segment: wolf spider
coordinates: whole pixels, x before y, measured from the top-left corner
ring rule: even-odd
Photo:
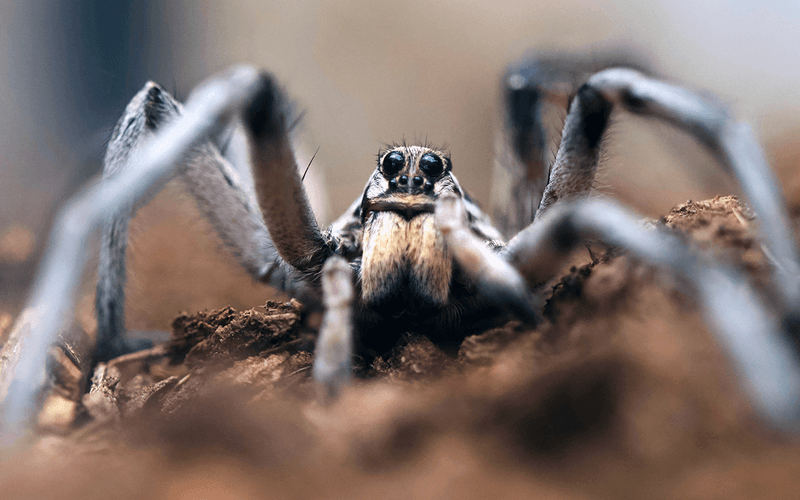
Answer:
[[[516,233],[508,242],[458,183],[449,154],[430,145],[399,144],[383,149],[363,192],[329,229],[319,228],[306,196],[290,138],[293,120],[287,100],[272,76],[249,67],[236,67],[201,84],[183,106],[155,83],[149,83],[130,101],[109,142],[102,182],[89,188],[61,211],[33,294],[4,349],[2,388],[4,431],[16,436],[36,409],[36,398],[46,381],[46,353],[68,316],[91,232],[103,226],[96,304],[99,326],[91,366],[132,349],[125,341],[123,315],[127,231],[129,216],[173,175],[181,177],[229,249],[253,277],[324,311],[312,372],[324,394],[331,398],[350,377],[354,351],[367,356],[387,351],[407,330],[422,333],[444,345],[515,317],[531,325],[541,321],[542,284],[553,278],[573,249],[590,239],[622,248],[635,257],[672,274],[698,300],[703,314],[732,358],[762,414],[780,428],[796,428],[800,404],[800,366],[792,340],[799,321],[798,252],[780,190],[748,126],[734,120],[716,100],[626,68],[610,68],[591,75],[563,70],[564,66],[542,59],[513,67],[506,75],[508,168],[518,181],[500,216],[505,232]],[[645,228],[632,213],[611,201],[589,197],[610,116],[614,108],[664,121],[697,139],[739,183],[760,221],[759,228],[771,259],[774,288],[768,304],[737,271],[687,247],[684,241],[662,228]],[[559,149],[551,168],[543,161],[540,109],[547,102],[570,102]]]

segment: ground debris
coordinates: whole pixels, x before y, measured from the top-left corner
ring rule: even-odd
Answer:
[[[307,380],[312,357],[298,335],[302,306],[294,300],[286,303],[270,301],[260,310],[237,311],[230,307],[193,314],[180,314],[173,323],[173,336],[168,342],[151,349],[121,356],[99,366],[94,375],[90,391],[82,400],[89,414],[97,421],[117,421],[121,418],[139,418],[144,414],[175,413],[198,397],[200,392],[224,385],[262,397],[276,394],[280,389]]]
[[[746,270],[760,287],[765,288],[768,284],[768,261],[762,245],[754,232],[753,223],[755,219],[750,210],[743,206],[736,196],[718,196],[712,199],[700,201],[690,201],[674,208],[660,220],[666,226],[680,231],[690,237],[692,241],[706,251],[712,252],[715,257],[727,263],[734,263]]]
[[[264,313],[254,309],[238,313],[230,307],[219,310],[203,312],[192,315],[182,314],[173,321],[173,337],[169,343],[169,354],[173,363],[185,362],[188,367],[197,367],[208,364],[230,365],[235,361],[297,339],[297,329],[301,316],[300,305],[296,301],[284,303],[271,301],[264,305]]]
[[[401,343],[385,356],[374,360],[371,367],[371,375],[387,377],[389,380],[406,381],[429,379],[434,379],[452,372],[454,368],[455,360],[424,336],[410,336],[403,339]]]
[[[768,429],[750,406],[744,389],[692,301],[651,268],[616,250],[574,267],[554,282],[545,310],[545,321],[533,330],[515,322],[464,339],[457,348],[438,346],[423,336],[410,334],[390,352],[374,360],[336,403],[324,407],[315,402],[311,373],[313,343],[303,336],[303,310],[297,302],[268,302],[262,310],[236,311],[232,307],[178,316],[170,342],[99,365],[77,410],[56,399],[48,406],[51,420],[59,423],[59,412],[84,412],[84,426],[70,435],[43,438],[41,443],[68,465],[53,481],[90,497],[108,480],[119,498],[201,496],[198,492],[221,491],[246,498],[287,497],[369,498],[377,496],[457,498],[520,497],[575,498],[716,498],[722,490],[726,498],[794,498],[800,475],[800,442]],[[758,282],[768,264],[753,231],[751,215],[731,196],[677,206],[660,222],[731,264],[747,269]],[[0,474],[0,486],[28,484],[18,478],[39,471],[41,455],[32,455],[21,474]],[[53,394],[68,400],[74,386]],[[61,371],[63,380],[75,379],[68,366]],[[67,362],[57,351],[53,359]]]

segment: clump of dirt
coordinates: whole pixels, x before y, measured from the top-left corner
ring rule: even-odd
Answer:
[[[754,217],[748,209],[742,206],[735,196],[717,197],[713,199],[695,202],[689,201],[672,209],[661,221],[668,227],[676,229],[690,237],[693,242],[705,250],[713,252],[717,258],[725,262],[734,263],[747,271],[760,287],[767,287],[768,262],[760,242],[752,228]]]
[[[308,391],[309,382],[306,372],[311,368],[313,339],[301,334],[302,305],[293,299],[286,303],[268,301],[261,310],[235,311],[232,307],[178,316],[173,323],[173,334],[168,343],[150,349],[119,357],[97,367],[91,382],[90,392],[82,400],[93,422],[101,422],[138,414],[144,411],[170,414],[198,396],[198,392],[226,387],[241,391],[255,398],[272,397],[286,387],[296,385]]]
[[[401,341],[388,355],[375,359],[372,364],[369,374],[373,376],[383,376],[390,380],[405,381],[432,379],[438,378],[454,371],[455,361],[426,337],[422,336],[409,336]]]
[[[168,344],[169,356],[172,364],[183,362],[190,368],[197,368],[208,364],[229,366],[234,362],[263,352],[269,349],[292,343],[297,344],[299,340],[297,332],[302,313],[300,303],[293,300],[287,304],[269,300],[264,307],[264,312],[253,310],[238,313],[231,307],[214,311],[180,315],[173,321],[173,335]]]
[[[512,321],[502,327],[491,329],[479,335],[470,336],[464,339],[461,344],[458,353],[458,359],[462,364],[471,365],[490,365],[496,360],[496,356],[504,350],[522,335],[528,332],[520,322]]]
[[[800,441],[770,429],[751,406],[747,391],[685,290],[656,271],[616,250],[572,269],[554,283],[545,311],[546,321],[533,330],[515,322],[464,339],[456,356],[419,335],[410,335],[390,353],[378,359],[332,405],[317,403],[310,376],[313,343],[303,329],[303,312],[299,303],[269,302],[262,310],[238,311],[229,308],[179,316],[170,343],[110,361],[95,371],[90,392],[79,402],[86,412],[81,426],[62,437],[46,436],[3,468],[0,487],[10,498],[44,496],[54,490],[82,496],[147,497],[300,497],[359,498],[390,497],[485,498],[489,497],[608,498],[794,498],[800,480]],[[750,217],[732,197],[681,205],[661,221],[700,247],[713,246],[720,256],[760,277],[765,265],[753,233]],[[44,467],[48,470],[45,480],[31,481]]]

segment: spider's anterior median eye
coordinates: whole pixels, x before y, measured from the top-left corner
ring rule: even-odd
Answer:
[[[419,162],[419,168],[427,175],[433,177],[437,177],[442,173],[444,169],[442,159],[432,153],[428,153],[423,155]]]
[[[385,175],[389,176],[393,176],[397,174],[403,168],[405,164],[405,160],[403,154],[397,150],[386,155],[383,160],[382,165],[382,169]]]

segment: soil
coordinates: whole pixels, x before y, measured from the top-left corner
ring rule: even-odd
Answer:
[[[46,400],[34,444],[5,455],[0,480],[3,498],[73,497],[267,498],[795,498],[800,479],[800,440],[771,429],[752,408],[745,389],[700,316],[692,297],[675,281],[617,251],[592,254],[591,262],[573,267],[555,282],[545,309],[546,321],[533,330],[515,322],[465,339],[455,357],[421,336],[409,333],[392,352],[372,362],[335,403],[320,404],[310,373],[314,336],[300,303],[271,301],[257,309],[237,311],[230,307],[178,316],[169,342],[101,364],[94,373],[89,392],[81,397],[81,371],[68,351],[53,350],[55,388]],[[688,242],[746,270],[758,286],[767,289],[765,257],[753,232],[752,217],[733,196],[683,204],[656,222],[684,235]]]

